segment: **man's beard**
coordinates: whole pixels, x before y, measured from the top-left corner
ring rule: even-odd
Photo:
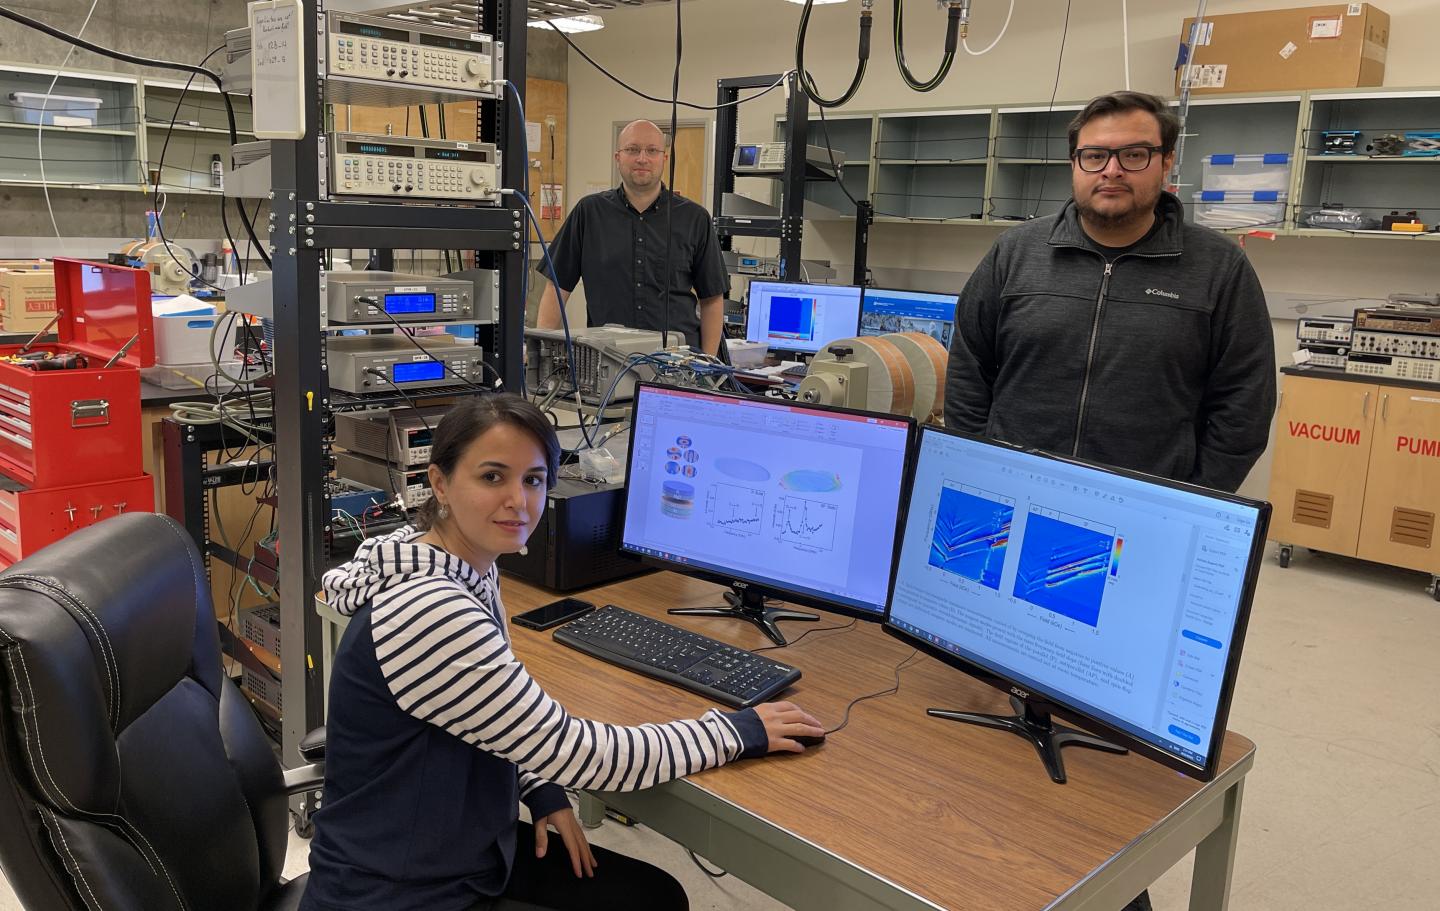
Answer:
[[[1119,229],[1141,222],[1153,212],[1158,201],[1158,195],[1146,205],[1141,202],[1138,195],[1132,190],[1132,198],[1136,203],[1126,212],[1114,212],[1100,211],[1087,200],[1076,199],[1077,208],[1082,217],[1090,224],[1106,229]]]

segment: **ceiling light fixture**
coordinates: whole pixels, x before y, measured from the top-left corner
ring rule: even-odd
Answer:
[[[563,32],[573,34],[597,31],[605,27],[603,19],[597,15],[584,14],[543,20],[532,20],[527,23],[529,27],[547,29],[552,25],[557,29]]]

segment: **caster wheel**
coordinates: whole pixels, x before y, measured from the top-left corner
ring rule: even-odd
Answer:
[[[1278,561],[1281,568],[1287,568],[1290,564],[1291,558],[1293,551],[1292,547],[1286,545],[1282,545],[1279,550],[1278,557]]]
[[[294,829],[297,835],[303,839],[307,840],[313,837],[315,829],[313,817],[308,814],[303,815],[292,813],[294,820]]]
[[[1440,577],[1438,577],[1433,579],[1430,588],[1430,593],[1433,599],[1440,602]]]

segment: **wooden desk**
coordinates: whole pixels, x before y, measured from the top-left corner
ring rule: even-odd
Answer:
[[[920,656],[902,673],[900,693],[856,705],[847,727],[807,753],[746,761],[640,792],[598,794],[601,799],[796,909],[953,909],[1117,911],[1198,845],[1190,911],[1222,911],[1228,904],[1244,778],[1253,764],[1254,744],[1237,733],[1226,736],[1223,773],[1204,785],[1141,757],[1066,750],[1067,785],[1052,784],[1032,746],[1011,734],[928,718],[928,706],[991,712],[1008,711],[1005,695],[927,657]],[[713,706],[704,699],[582,655],[553,641],[550,635],[512,626],[513,648],[536,679],[574,715],[628,725],[697,716]],[[824,632],[849,620],[826,615],[804,642],[770,654],[802,669],[804,676],[786,696],[834,728],[852,698],[891,687],[896,666],[913,652],[869,623]],[[661,617],[666,607],[718,604],[721,588],[686,577],[660,572],[594,589],[579,596]],[[748,649],[768,644],[759,631],[733,620],[685,618],[684,626]],[[501,594],[511,615],[553,600],[554,595],[507,576]],[[811,625],[791,623],[785,628],[796,637]]]

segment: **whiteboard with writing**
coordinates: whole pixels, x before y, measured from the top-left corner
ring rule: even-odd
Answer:
[[[253,133],[259,139],[298,139],[304,137],[306,125],[303,85],[305,49],[302,0],[259,0],[248,5],[248,17],[251,30],[251,57],[253,96]]]

